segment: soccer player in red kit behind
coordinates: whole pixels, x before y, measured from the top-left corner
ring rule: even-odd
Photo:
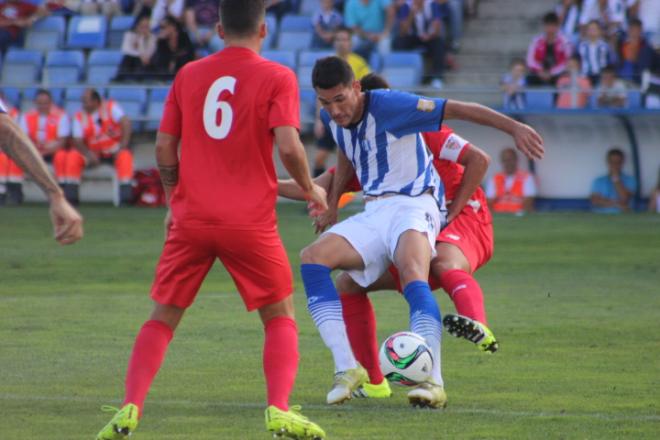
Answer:
[[[277,230],[275,207],[277,192],[277,181],[272,157],[273,141],[277,144],[282,162],[293,178],[305,190],[305,196],[317,213],[327,210],[325,191],[312,182],[303,146],[299,138],[299,93],[295,75],[291,70],[258,56],[266,32],[264,0],[221,0],[218,33],[225,41],[225,50],[183,66],[177,75],[168,96],[156,143],[156,155],[170,207],[166,222],[167,236],[151,291],[155,306],[149,320],[142,327],[135,342],[126,377],[126,391],[123,406],[96,438],[101,440],[125,438],[135,430],[149,388],[162,363],[174,331],[186,308],[191,305],[203,280],[217,257],[231,275],[248,310],[258,310],[265,329],[263,360],[267,391],[266,428],[278,434],[300,439],[325,439],[323,430],[300,414],[297,407],[289,409],[288,400],[297,374],[298,358],[298,339],[292,299],[292,275],[288,259]]]

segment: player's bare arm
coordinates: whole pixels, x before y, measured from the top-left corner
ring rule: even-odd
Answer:
[[[166,200],[169,205],[172,192],[178,183],[179,175],[179,165],[178,152],[179,138],[159,131],[156,138],[156,158],[161,180],[166,196]],[[166,238],[171,224],[171,211],[168,209],[164,222]]]
[[[335,174],[332,180],[332,184],[328,196],[328,211],[323,215],[318,217],[315,221],[315,228],[317,233],[323,232],[328,227],[337,222],[337,216],[339,199],[344,190],[354,175],[354,169],[351,163],[344,153],[339,149],[337,152],[337,162]]]
[[[50,215],[54,230],[54,238],[62,244],[71,244],[82,238],[83,234],[82,217],[66,200],[61,189],[49,172],[41,156],[27,136],[22,131],[18,125],[6,114],[0,114],[0,145],[6,153],[20,168],[29,173],[44,192],[50,201]]]
[[[296,128],[289,126],[282,126],[274,129],[276,143],[282,163],[293,179],[301,188],[304,194],[304,199],[310,201],[310,208],[313,215],[317,215],[328,210],[326,191],[322,188],[313,182],[310,174],[304,147],[301,142]]]
[[[466,148],[459,161],[459,163],[465,167],[463,177],[452,201],[448,206],[448,215],[447,219],[449,223],[462,211],[469,199],[477,189],[484,178],[488,169],[490,162],[490,156],[482,150],[470,144]]]
[[[301,187],[292,179],[278,179],[278,195],[289,199],[301,201],[305,201],[305,194]],[[333,174],[326,170],[323,174],[313,179],[313,182],[318,185],[326,191],[326,193],[330,191],[330,187],[333,180]]]
[[[120,123],[122,134],[120,142],[121,149],[128,149],[130,146],[130,141],[132,133],[132,126],[130,120],[127,116],[123,116],[120,121]]]
[[[445,106],[444,119],[460,119],[495,128],[508,134],[514,139],[517,149],[524,154],[530,159],[542,159],[544,152],[543,139],[533,128],[525,124],[519,122],[501,113],[480,104],[463,102],[452,100],[448,100]]]

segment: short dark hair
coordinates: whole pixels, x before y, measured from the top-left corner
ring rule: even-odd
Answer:
[[[326,89],[330,89],[339,85],[350,85],[354,80],[355,76],[349,64],[344,60],[336,56],[329,56],[317,60],[312,71],[312,84],[314,88]]]
[[[634,26],[639,26],[637,27],[643,28],[643,22],[638,18],[632,18],[629,22],[629,27]]]
[[[95,89],[93,88],[89,88],[90,95],[92,99],[100,103],[102,101],[100,93]]]
[[[552,24],[559,25],[560,21],[558,15],[554,12],[549,12],[544,15],[543,20],[543,24]]]
[[[608,159],[613,156],[618,156],[623,160],[625,159],[625,155],[623,151],[619,148],[615,147],[616,148],[612,148],[607,152],[607,156],[606,156]]]
[[[40,95],[44,95],[48,96],[49,99],[52,99],[52,95],[51,94],[48,90],[41,88],[40,88],[36,91],[35,95],[35,99]]]
[[[381,76],[373,72],[366,75],[360,79],[361,86],[362,90],[390,89],[390,86],[386,79]]]
[[[265,4],[264,0],[220,0],[219,12],[220,20],[226,34],[239,37],[246,37],[251,36],[258,32],[258,27],[265,14]]]
[[[526,66],[526,62],[523,58],[517,57],[516,57],[512,59],[509,66],[511,68],[516,65],[521,64],[525,66]]]
[[[574,54],[569,57],[569,60],[573,60],[578,62],[581,66],[581,57],[579,55],[575,54]]]

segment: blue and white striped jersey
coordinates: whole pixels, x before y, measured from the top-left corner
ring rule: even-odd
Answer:
[[[391,90],[374,90],[365,93],[365,101],[363,117],[360,121],[348,128],[344,128],[336,124],[325,110],[321,110],[321,117],[326,126],[331,132],[336,143],[351,162],[359,179],[365,195],[372,196],[394,193],[411,196],[418,196],[431,189],[441,208],[444,208],[444,187],[432,163],[432,156],[420,133],[439,130],[443,119],[446,100],[421,97],[417,95]]]

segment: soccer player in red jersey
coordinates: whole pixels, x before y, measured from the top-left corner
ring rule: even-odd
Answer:
[[[275,140],[284,165],[305,194],[313,209],[322,213],[327,207],[325,191],[312,182],[304,149],[299,137],[299,93],[295,75],[290,69],[258,56],[266,31],[264,0],[221,0],[218,33],[227,46],[222,51],[184,66],[178,73],[170,90],[156,142],[156,155],[170,208],[166,222],[167,236],[151,291],[155,304],[152,314],[137,336],[126,375],[126,391],[123,406],[98,435],[97,439],[123,439],[135,430],[149,388],[161,365],[174,332],[187,307],[191,305],[203,280],[216,259],[220,260],[231,275],[248,311],[258,310],[265,329],[263,360],[267,392],[266,426],[269,431],[299,439],[325,439],[324,431],[288,405],[298,366],[298,339],[292,299],[292,272],[277,229],[275,206],[277,195],[277,180],[272,155]]]

